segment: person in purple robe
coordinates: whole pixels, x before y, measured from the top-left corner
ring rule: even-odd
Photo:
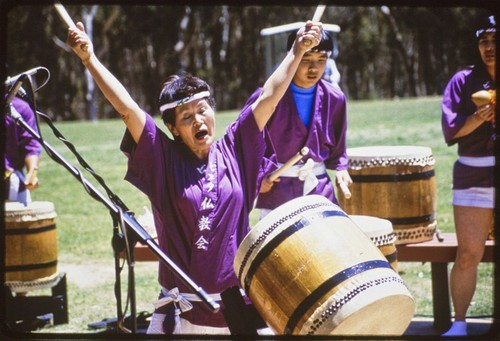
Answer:
[[[346,98],[340,88],[321,78],[333,49],[333,41],[329,34],[323,31],[320,44],[305,53],[287,91],[276,107],[275,112],[267,124],[270,134],[270,142],[275,151],[279,168],[305,147],[309,148],[309,154],[273,182],[267,176],[264,180],[256,205],[261,211],[261,218],[274,209],[290,200],[304,195],[313,194],[323,195],[337,205],[334,186],[326,170],[330,169],[335,171],[336,181],[340,184],[350,185],[352,181],[347,171],[348,165],[346,150],[346,135],[347,127]],[[262,92],[261,87],[252,94],[246,103],[252,103],[258,99]],[[287,45],[288,51],[292,46],[295,32],[289,35]]]
[[[240,243],[249,231],[249,215],[267,167],[265,136],[265,126],[278,102],[285,92],[306,50],[320,43],[322,24],[309,22],[297,33],[292,47],[278,68],[265,83],[261,96],[252,104],[244,107],[238,119],[228,127],[225,135],[216,142],[214,108],[215,104],[210,87],[201,79],[189,75],[171,76],[163,85],[158,102],[163,121],[174,137],[170,139],[155,123],[150,115],[145,113],[131,97],[123,86],[98,60],[82,23],[68,30],[67,43],[82,61],[107,99],[120,114],[127,128],[121,148],[129,157],[126,179],[146,194],[151,202],[159,244],[163,251],[216,301],[221,301],[220,295],[225,289],[239,285],[233,266],[234,257]],[[159,268],[159,282],[162,288],[148,333],[228,334],[229,330],[221,312],[214,314],[161,262]],[[86,52],[79,47],[83,44],[89,45]],[[312,41],[308,47],[304,40]]]
[[[454,310],[454,322],[444,336],[458,336],[467,334],[466,313],[475,291],[478,266],[484,252],[484,247],[489,231],[493,227],[495,189],[493,180],[495,163],[494,146],[496,136],[494,124],[495,107],[493,103],[476,106],[472,100],[472,95],[481,90],[495,90],[495,40],[496,26],[494,17],[490,16],[476,32],[477,44],[482,61],[476,65],[460,71],[453,76],[447,85],[443,94],[442,107],[442,129],[446,143],[450,146],[456,144],[458,148],[458,158],[453,167],[453,208],[458,247],[455,262],[452,268],[450,278],[450,287]]]
[[[40,142],[21,126],[17,125],[12,116],[5,114],[5,152],[4,156],[5,164],[5,173],[4,180],[6,201],[13,201],[20,202],[26,205],[32,200],[30,191],[35,190],[39,185],[37,173],[39,165],[42,148]],[[38,131],[36,123],[35,113],[29,104],[21,98],[13,97],[9,110],[15,110],[21,117],[34,131]]]

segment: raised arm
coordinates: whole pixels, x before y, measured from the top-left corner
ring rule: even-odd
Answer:
[[[260,130],[263,130],[275,109],[278,103],[281,99],[289,86],[292,79],[305,52],[319,44],[321,37],[322,24],[309,21],[298,31],[296,39],[292,47],[278,67],[268,79],[263,86],[263,90],[259,98],[252,104],[252,108],[255,118]],[[304,43],[305,40],[310,41],[310,44]]]
[[[68,28],[67,44],[81,60],[84,65],[90,73],[106,98],[120,115],[131,134],[135,142],[138,142],[144,127],[146,118],[144,112],[132,98],[125,88],[103,64],[98,59],[94,52],[92,43],[85,32],[84,25],[79,21],[76,28]],[[83,44],[87,44],[88,48],[84,50],[79,47]]]

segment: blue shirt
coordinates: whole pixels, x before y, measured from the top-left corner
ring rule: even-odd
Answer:
[[[301,88],[293,84],[290,85],[297,108],[298,113],[301,120],[308,129],[310,124],[312,113],[312,107],[314,98],[314,94],[316,85],[310,88]]]

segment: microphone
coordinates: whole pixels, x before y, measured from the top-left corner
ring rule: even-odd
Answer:
[[[10,86],[16,82],[19,77],[23,75],[23,74],[27,76],[31,76],[35,75],[38,71],[46,69],[43,67],[35,67],[35,68],[28,70],[20,74],[16,75],[12,77],[8,77],[6,81],[5,82],[5,86]]]
[[[27,76],[24,74],[22,74],[18,77],[17,77],[15,82],[11,89],[10,89],[5,102],[5,108],[10,108],[10,105],[14,97],[20,92],[22,84]]]

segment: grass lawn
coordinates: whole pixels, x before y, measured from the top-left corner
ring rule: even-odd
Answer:
[[[80,184],[67,170],[44,154],[39,173],[41,186],[33,195],[35,201],[50,201],[54,203],[57,211],[58,251],[58,270],[66,273],[68,282],[69,323],[45,328],[41,332],[56,333],[95,333],[87,325],[105,318],[116,317],[116,301],[113,290],[115,278],[114,261],[111,240],[113,229],[112,221],[106,207],[89,196]],[[349,128],[348,133],[348,147],[383,145],[414,145],[431,147],[436,161],[435,166],[438,198],[437,213],[438,229],[444,232],[454,232],[451,202],[451,170],[456,157],[456,147],[447,147],[442,136],[440,122],[440,97],[426,97],[426,98],[383,101],[353,101],[348,103]],[[95,122],[61,122],[56,125],[64,136],[75,145],[77,149],[97,173],[103,177],[109,187],[136,214],[142,213],[144,205],[150,207],[147,198],[130,184],[123,180],[126,168],[126,159],[119,150],[119,144],[125,127],[120,119]],[[399,263],[400,273],[415,299],[417,316],[432,316],[430,264]],[[137,262],[135,268],[137,311],[153,311],[152,301],[156,299],[159,289],[156,278],[156,262]],[[493,312],[493,264],[481,264],[478,285],[468,316],[491,316]],[[64,158],[74,165],[79,165],[74,157],[54,136],[44,124],[43,136]],[[220,137],[227,125],[235,119],[236,111],[217,113],[217,130]],[[127,273],[125,264],[122,276],[122,300],[125,301]],[[86,171],[84,176],[105,194]],[[252,213],[252,226],[257,222],[257,215]]]

